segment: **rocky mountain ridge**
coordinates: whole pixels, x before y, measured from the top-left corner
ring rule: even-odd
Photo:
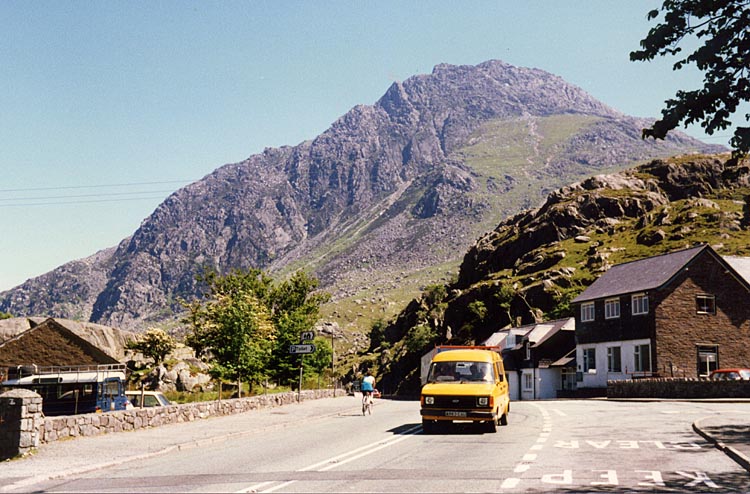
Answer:
[[[311,270],[334,295],[334,304],[353,299],[372,300],[379,314],[414,295],[423,284],[440,280],[479,235],[496,225],[501,218],[539,203],[550,189],[595,173],[617,169],[654,157],[717,149],[677,133],[665,141],[641,141],[640,130],[647,122],[620,114],[558,77],[540,70],[519,68],[496,60],[473,66],[437,65],[433,72],[393,84],[375,105],[357,105],[316,138],[292,147],[269,148],[239,163],[226,165],[169,196],[135,232],[116,247],[66,265],[0,295],[0,310],[17,315],[40,315],[79,318],[126,329],[143,330],[149,324],[175,320],[181,309],[180,298],[193,298],[199,289],[194,276],[206,266],[224,272],[236,268],[258,267],[281,275],[297,268]],[[359,307],[348,321],[364,318]],[[341,316],[344,310],[331,311],[331,317]]]

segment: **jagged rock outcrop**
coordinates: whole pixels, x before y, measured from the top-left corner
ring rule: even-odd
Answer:
[[[562,188],[551,194],[542,208],[521,213],[501,223],[492,231],[481,237],[465,256],[458,278],[457,288],[465,288],[503,269],[517,269],[526,265],[524,261],[526,255],[537,251],[540,247],[588,233],[594,228],[608,229],[623,219],[647,218],[650,211],[678,200],[695,198],[697,206],[716,207],[716,203],[699,199],[720,189],[747,187],[750,179],[747,165],[728,166],[726,156],[697,158],[678,164],[670,161],[656,160],[637,168],[612,175],[597,176]],[[653,245],[666,235],[662,230],[640,232],[644,245]],[[547,265],[557,264],[548,260]],[[658,223],[665,224],[663,217]]]
[[[441,263],[456,262],[478,235],[497,224],[498,219],[540,203],[548,190],[589,175],[653,157],[717,149],[676,133],[664,141],[643,141],[639,134],[646,121],[622,115],[559,77],[540,70],[515,67],[496,60],[473,66],[436,65],[432,73],[394,83],[374,106],[357,105],[316,138],[293,147],[270,148],[241,162],[224,166],[202,179],[172,194],[118,247],[69,264],[0,295],[0,310],[16,315],[35,314],[78,317],[118,327],[142,330],[150,323],[173,319],[181,309],[180,298],[192,298],[199,289],[195,276],[206,266],[224,272],[234,268],[256,267],[277,272],[291,265],[313,271],[337,300],[366,290],[403,291],[403,279]],[[535,235],[544,238],[568,234],[563,213],[558,224],[537,227]],[[605,212],[610,205],[603,199],[588,206]]]

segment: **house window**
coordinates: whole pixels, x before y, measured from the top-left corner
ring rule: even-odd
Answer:
[[[525,351],[526,355],[525,359],[527,360],[531,360],[531,345],[530,341],[527,340],[525,343]]]
[[[707,377],[710,373],[712,371],[718,368],[718,346],[712,345],[706,346],[698,346],[698,375],[702,377]]]
[[[648,304],[648,296],[645,294],[636,294],[632,296],[632,314],[634,315],[647,314],[649,309]]]
[[[644,344],[642,345],[636,345],[634,351],[634,370],[637,372],[651,372],[651,363],[650,344]]]
[[[581,322],[589,322],[595,320],[595,302],[589,302],[581,304]]]
[[[583,351],[583,369],[584,373],[596,373],[596,355],[595,348],[584,348]]]
[[[619,298],[605,300],[605,319],[612,319],[620,317],[620,302]]]
[[[608,372],[621,372],[621,349],[618,345],[614,347],[607,347]]]
[[[530,373],[526,373],[525,375],[524,373],[523,386],[525,391],[529,391],[533,390],[533,375]]]
[[[715,296],[702,294],[696,296],[696,310],[698,314],[709,314],[716,315]]]

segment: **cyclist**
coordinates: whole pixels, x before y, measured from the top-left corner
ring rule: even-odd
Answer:
[[[372,398],[373,390],[374,392],[375,379],[371,372],[368,370],[365,376],[362,380],[360,389],[363,395],[363,400],[365,396],[366,397]]]

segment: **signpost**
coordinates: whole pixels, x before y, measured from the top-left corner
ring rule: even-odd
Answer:
[[[289,346],[289,354],[300,354],[300,360],[299,384],[298,393],[298,402],[301,401],[301,396],[303,372],[304,355],[314,353],[316,349],[314,344],[304,342],[314,340],[315,336],[315,331],[305,331],[300,333],[300,344],[294,344]]]
[[[314,344],[294,344],[289,346],[289,354],[307,354],[314,353],[316,348]]]

